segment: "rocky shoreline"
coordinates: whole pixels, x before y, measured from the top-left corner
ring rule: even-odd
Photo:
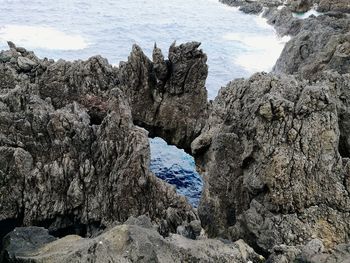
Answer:
[[[170,46],[167,60],[158,47],[154,47],[152,60],[146,57],[141,48],[135,45],[127,61],[114,68],[99,55],[84,61],[67,62],[36,58],[34,53],[9,42],[9,50],[0,52],[0,216],[1,262],[261,262],[344,262],[350,258],[350,24],[348,0],[288,1],[281,9],[282,1],[247,1],[221,0],[226,4],[238,6],[246,13],[262,13],[279,34],[292,36],[271,73],[256,73],[248,79],[234,80],[221,90],[214,101],[208,102],[205,81],[208,73],[207,58],[197,42]],[[205,184],[198,211],[190,206],[185,198],[177,195],[174,189],[151,174],[148,137],[158,136],[192,154]],[[323,15],[302,20],[293,17],[292,12],[308,11],[315,3]]]

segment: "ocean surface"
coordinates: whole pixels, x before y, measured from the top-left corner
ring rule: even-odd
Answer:
[[[68,60],[86,59],[91,56],[99,54],[107,58],[110,63],[117,66],[120,61],[126,61],[134,42],[141,46],[146,54],[150,56],[155,42],[161,47],[165,56],[172,42],[176,40],[178,44],[189,41],[198,41],[202,43],[202,48],[208,56],[209,74],[206,84],[210,100],[214,98],[221,87],[234,78],[245,77],[256,71],[269,71],[272,67],[280,54],[287,39],[279,39],[272,28],[260,17],[241,13],[237,9],[220,4],[217,0],[84,0],[0,0],[0,49],[7,49],[6,41],[11,40],[17,45],[32,50],[41,58],[45,57],[57,59],[62,58]],[[179,193],[185,195],[193,205],[197,207],[203,183],[200,177],[196,172],[193,158],[172,146],[167,146],[165,142],[157,138],[150,141],[152,159],[151,168],[157,176],[176,186]]]

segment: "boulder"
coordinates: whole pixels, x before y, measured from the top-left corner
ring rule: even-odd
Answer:
[[[174,234],[167,238],[163,238],[156,230],[143,224],[139,225],[137,221],[133,223],[128,223],[111,228],[95,238],[82,238],[78,236],[72,235],[56,240],[43,229],[39,228],[17,228],[5,238],[6,242],[3,252],[3,259],[10,263],[13,262],[33,263],[46,262],[58,263],[73,262],[94,262],[98,263],[111,262],[222,262],[234,262],[239,263],[254,262],[258,263],[264,261],[264,258],[256,253],[246,244],[241,240],[234,243],[211,239],[193,240]]]

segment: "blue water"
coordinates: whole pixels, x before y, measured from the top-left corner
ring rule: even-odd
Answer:
[[[142,47],[146,54],[150,55],[155,42],[166,54],[168,48],[175,39],[178,43],[196,40],[202,42],[202,48],[208,54],[209,74],[206,84],[210,100],[215,97],[219,89],[232,79],[239,77],[245,77],[255,71],[262,70],[269,71],[278,57],[283,47],[283,41],[279,40],[271,27],[267,26],[261,17],[242,14],[234,8],[222,5],[216,0],[92,0],[88,1],[70,0],[0,0],[0,49],[7,48],[6,41],[10,40],[21,46],[34,51],[39,57],[60,58],[68,60],[85,59],[96,54],[100,54],[108,59],[111,64],[118,65],[120,61],[126,60],[131,50],[132,44],[137,43]],[[151,168],[156,175],[177,186],[179,193],[186,195],[192,204],[198,204],[202,183],[195,171],[193,159],[182,152],[178,156],[174,149],[157,140],[151,140],[152,158]]]
[[[168,146],[166,142],[160,138],[151,139],[151,155],[152,157],[151,168],[158,177],[173,185],[175,185],[178,193],[187,197],[189,201],[194,207],[198,206],[202,190],[203,184],[201,177],[195,170],[195,163],[192,156],[188,155],[182,150],[178,149],[174,146]]]

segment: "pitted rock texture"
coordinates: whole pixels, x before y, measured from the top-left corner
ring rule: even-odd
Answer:
[[[322,72],[326,70],[334,70],[341,74],[350,73],[350,20],[345,14],[330,14],[317,17],[310,18],[304,21],[298,33],[287,43],[282,52],[274,67],[274,72],[289,74],[299,74],[304,78],[314,81],[322,77]]]
[[[101,263],[108,262],[202,262],[231,262],[240,263],[253,262],[257,263],[265,261],[263,257],[255,253],[253,249],[240,240],[234,243],[210,239],[193,240],[185,238],[179,235],[174,235],[164,238],[153,228],[150,222],[143,218],[141,224],[139,219],[135,219],[122,225],[116,226],[106,231],[97,237],[90,239],[72,235],[56,240],[48,234],[46,230],[42,228],[33,227],[29,228],[17,228],[5,238],[6,244],[3,253],[3,259],[10,263],[15,262],[31,263],[48,262],[54,263],[83,262]],[[41,236],[39,242],[31,236]]]
[[[127,62],[120,65],[120,81],[122,89],[128,97],[131,106],[134,123],[147,129],[152,137],[159,136],[169,143],[175,145],[189,152],[191,143],[200,133],[204,126],[207,115],[208,108],[207,101],[207,92],[205,88],[205,81],[208,73],[207,58],[205,54],[199,49],[200,43],[194,42],[176,46],[175,43],[169,49],[168,60],[165,60],[160,49],[155,47],[153,53],[153,62],[145,56],[140,47],[135,44]]]
[[[150,160],[150,152],[147,131],[133,124],[131,110],[121,90],[116,87],[116,71],[102,57],[94,57],[85,62],[81,61],[73,62],[39,60],[32,53],[13,47],[8,51],[1,52],[0,57],[12,56],[0,65],[0,227],[20,225],[34,225],[45,226],[52,232],[78,232],[82,235],[92,232],[94,228],[101,229],[115,221],[125,221],[129,216],[147,214],[153,220],[159,223],[162,233],[174,232],[182,222],[189,222],[197,218],[195,213],[184,197],[178,196],[173,188],[154,176],[149,170]],[[32,66],[31,70],[21,67],[23,61]]]
[[[327,252],[324,247],[323,242],[317,239],[313,239],[304,246],[291,246],[281,245],[274,247],[273,252],[269,258],[266,262],[269,263],[284,263],[297,262],[320,263],[345,263],[349,261],[350,257],[350,248],[349,244],[342,244],[337,246],[332,250]]]
[[[257,73],[249,79],[232,81],[227,87],[222,89],[213,103],[213,109],[203,133],[191,145],[198,167],[205,180],[205,186],[199,208],[199,214],[202,224],[211,236],[221,236],[235,240],[242,238],[258,251],[268,254],[275,245],[284,244],[292,246],[303,244],[313,238],[319,238],[328,249],[338,244],[349,242],[350,226],[349,214],[350,210],[349,180],[349,156],[342,156],[339,150],[339,143],[349,137],[340,130],[349,125],[348,118],[340,118],[341,114],[348,117],[350,81],[349,75],[345,76],[330,72],[323,82],[313,84],[299,80],[291,76],[276,76],[272,74]],[[341,139],[342,133],[345,138]]]

